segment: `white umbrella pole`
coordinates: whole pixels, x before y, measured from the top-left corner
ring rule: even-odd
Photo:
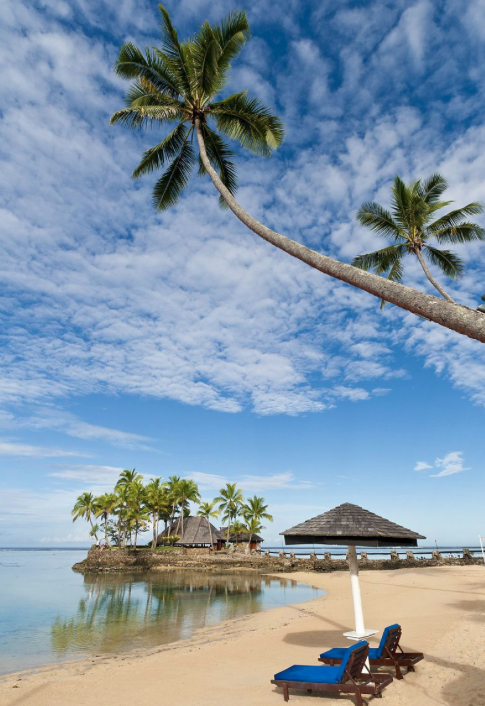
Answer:
[[[365,629],[359,580],[359,572],[356,548],[354,545],[349,545],[348,548],[350,574],[355,621],[355,634],[364,636],[366,633]]]

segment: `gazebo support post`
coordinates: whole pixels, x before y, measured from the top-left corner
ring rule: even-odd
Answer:
[[[359,571],[356,547],[353,545],[349,545],[348,548],[349,564],[351,583],[355,622],[355,632],[357,636],[362,635],[362,636],[366,635],[363,613],[361,596],[359,578]]]

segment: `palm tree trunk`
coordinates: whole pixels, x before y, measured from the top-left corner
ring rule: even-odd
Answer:
[[[258,236],[280,249],[323,273],[354,286],[403,309],[462,334],[485,343],[485,315],[467,307],[423,293],[401,284],[392,281],[321,254],[268,228],[255,219],[242,208],[227,189],[212,166],[208,158],[200,125],[200,118],[195,118],[195,125],[201,160],[216,188],[236,217]]]
[[[152,549],[156,547],[157,541],[157,515],[156,511],[153,515],[153,534],[152,545]]]
[[[250,547],[253,534],[251,531],[249,534],[249,540],[247,546],[246,553],[249,553],[250,551]]]
[[[208,523],[209,527],[210,539],[211,545],[211,549],[213,549],[213,540],[211,524],[209,518],[206,517],[206,519]]]
[[[88,517],[92,530],[94,527],[94,525],[90,516],[89,515],[89,519]],[[98,538],[97,534],[98,533],[94,532],[94,536],[97,542],[98,540],[99,542]]]
[[[416,254],[419,261],[423,269],[426,276],[430,282],[444,298],[448,301],[452,303],[456,303],[454,299],[449,295],[447,293],[433,277],[430,272],[428,268],[420,250],[415,250]]]

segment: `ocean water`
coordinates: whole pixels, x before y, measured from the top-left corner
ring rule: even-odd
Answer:
[[[245,573],[222,573],[218,574],[190,571],[179,571],[124,574],[120,575],[76,574],[70,567],[85,556],[85,551],[71,550],[35,551],[0,550],[0,674],[40,667],[44,665],[95,655],[113,654],[140,648],[150,648],[190,637],[197,629],[215,625],[222,621],[273,608],[316,598],[324,592],[294,581]]]

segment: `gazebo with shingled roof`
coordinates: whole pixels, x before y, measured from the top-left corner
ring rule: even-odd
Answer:
[[[281,533],[285,538],[285,544],[292,545],[313,543],[318,544],[370,546],[417,546],[417,540],[426,538],[421,535],[354,504],[345,503],[327,512],[310,519]]]
[[[355,504],[345,503],[327,512],[310,519],[281,533],[284,537],[286,545],[310,544],[347,545],[355,621],[355,630],[343,634],[351,640],[359,640],[375,634],[376,630],[365,629],[360,590],[356,546],[401,546],[406,547],[417,546],[418,539],[426,539],[422,535],[375,514]]]

